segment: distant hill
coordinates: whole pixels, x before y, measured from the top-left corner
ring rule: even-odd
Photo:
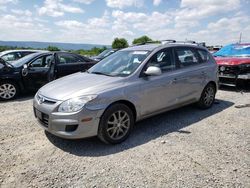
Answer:
[[[99,47],[99,48],[104,46],[109,47],[110,47],[109,45],[91,44],[84,44],[68,43],[64,43],[46,42],[40,42],[22,41],[0,41],[0,46],[8,46],[17,47],[34,48],[46,48],[49,46],[55,46],[62,50],[78,50],[80,49],[89,50],[94,47]]]

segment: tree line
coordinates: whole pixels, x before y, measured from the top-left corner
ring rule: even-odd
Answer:
[[[99,48],[97,47],[95,47],[89,50],[80,49],[78,50],[69,50],[70,52],[75,53],[82,55],[89,56],[93,56],[98,54],[102,52],[108,48],[105,46]],[[29,48],[25,47],[7,46],[0,46],[0,51],[20,49],[31,49],[42,50],[55,51],[59,51],[62,50],[55,46],[49,46],[46,48]],[[115,49],[120,49],[125,48],[129,46],[128,41],[124,38],[115,38],[112,43],[112,48]],[[150,42],[156,42],[158,41],[153,41],[152,39],[145,35],[138,38],[135,38],[132,43],[133,45],[145,43]]]

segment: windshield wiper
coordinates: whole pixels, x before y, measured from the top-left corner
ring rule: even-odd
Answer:
[[[106,73],[95,71],[92,72],[90,72],[88,73],[101,75],[110,76],[114,76]]]

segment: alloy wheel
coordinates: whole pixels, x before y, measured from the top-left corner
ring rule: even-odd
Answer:
[[[16,94],[17,91],[16,90],[15,86],[9,83],[5,83],[5,84],[0,85],[0,97],[3,99],[9,99],[13,98]]]
[[[109,117],[109,118],[107,122],[107,132],[110,138],[116,140],[120,139],[126,135],[129,130],[130,126],[130,118],[127,112],[123,111],[124,110],[120,110],[115,112]]]
[[[214,99],[214,95],[215,93],[213,87],[207,87],[204,94],[204,103],[208,106],[209,106],[213,103]]]

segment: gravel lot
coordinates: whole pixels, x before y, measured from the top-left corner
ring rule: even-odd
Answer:
[[[216,103],[210,110],[198,110],[193,106],[188,106],[180,109],[165,113],[138,123],[129,139],[120,145],[105,145],[96,138],[71,141],[61,139],[44,132],[38,125],[33,115],[32,108],[32,97],[28,96],[12,101],[0,103],[0,187],[120,187],[250,187],[250,105],[236,108],[239,104],[250,104],[250,92],[240,92],[227,88],[218,92]]]

